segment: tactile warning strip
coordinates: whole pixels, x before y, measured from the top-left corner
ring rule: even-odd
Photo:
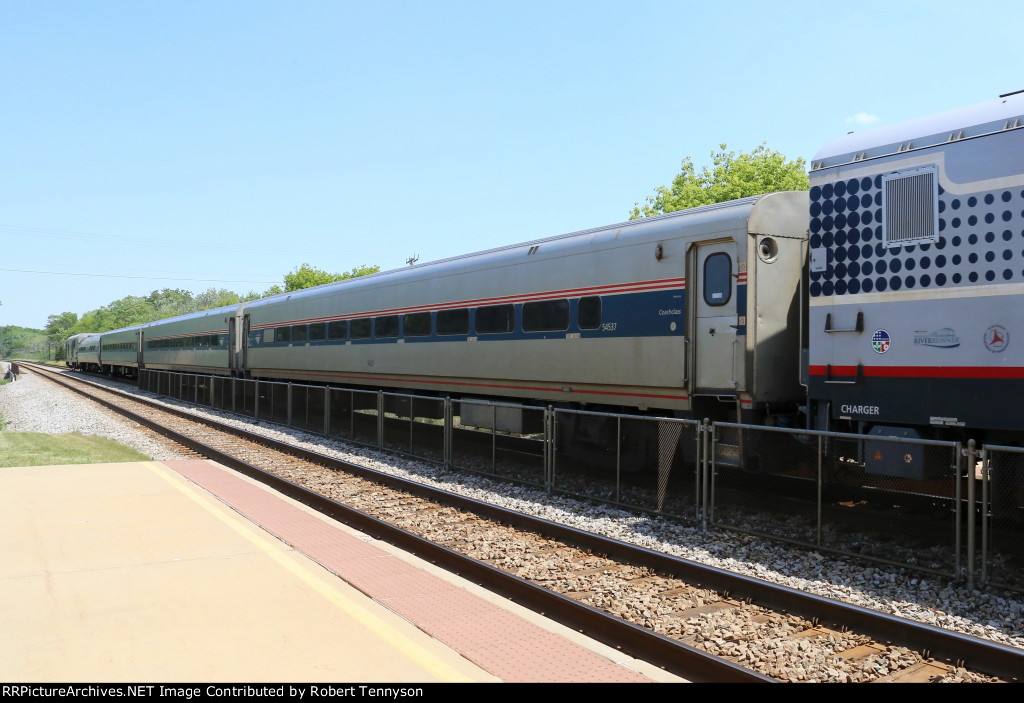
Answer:
[[[506,682],[598,683],[613,682],[647,682],[651,679],[550,631],[351,535],[244,480],[215,463],[203,460],[161,462],[201,487],[255,523],[476,664]]]

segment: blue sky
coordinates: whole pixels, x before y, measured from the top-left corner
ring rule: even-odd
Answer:
[[[747,152],[762,142],[792,158],[810,159],[823,144],[842,134],[982,102],[1024,88],[1024,5],[1006,2],[857,1],[840,9],[823,2],[730,3],[558,1],[233,1],[0,1],[0,323],[42,328],[50,314],[90,311],[123,297],[163,288],[264,290],[303,262],[332,272],[366,264],[398,269],[414,254],[424,261],[626,220],[631,207],[674,177],[686,155],[701,166],[721,142]]]

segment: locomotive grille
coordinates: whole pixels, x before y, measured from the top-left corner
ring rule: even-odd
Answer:
[[[936,221],[937,217],[937,198],[935,173],[934,169],[918,170],[894,173],[884,178],[884,238],[887,246],[897,246],[908,243],[937,241]]]

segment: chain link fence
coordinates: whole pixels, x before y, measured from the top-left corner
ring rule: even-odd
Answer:
[[[553,412],[553,444],[550,489],[566,494],[688,520],[698,520],[701,490],[701,423],[692,420],[645,417],[555,408]]]
[[[233,379],[233,412],[249,417],[255,418],[257,415],[257,382],[252,380]]]
[[[447,401],[442,398],[386,393],[382,393],[384,411],[382,427],[382,449],[440,464],[445,463],[447,440],[446,422],[447,410]]]
[[[358,444],[380,448],[380,444],[377,429],[378,419],[380,415],[378,408],[378,392],[330,388],[328,395],[328,436]]]
[[[547,481],[549,430],[546,408],[541,407],[463,399],[451,401],[449,464],[455,468],[544,488]]]
[[[325,435],[327,392],[326,387],[295,384],[290,384],[291,393],[289,405],[290,412],[288,425],[315,434]]]
[[[960,556],[963,539],[960,467],[962,463],[960,444],[884,435],[854,435],[715,422],[712,456],[712,496],[709,511],[713,524],[840,553],[929,570],[954,577],[961,572]]]
[[[139,377],[140,388],[192,404],[203,405],[496,478],[708,527],[715,526],[834,552],[1024,591],[1024,449],[990,445],[979,451],[954,443],[883,434],[856,435],[720,422],[709,424],[684,419],[638,416],[298,384],[143,370]]]
[[[233,385],[236,379],[223,377],[213,377],[211,380],[211,406],[222,411],[233,411],[233,405],[234,401],[233,392]]]
[[[1024,448],[988,445],[983,448],[977,469],[981,475],[981,540],[978,560],[974,565],[980,572],[982,581],[1024,592]]]

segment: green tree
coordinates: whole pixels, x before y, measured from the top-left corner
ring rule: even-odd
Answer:
[[[87,312],[68,330],[66,336],[84,332],[91,333],[103,332],[153,321],[161,317],[149,299],[137,296],[127,296],[100,309]]]
[[[749,153],[727,151],[727,144],[720,144],[719,152],[712,152],[712,166],[705,165],[698,172],[691,158],[687,156],[682,162],[681,172],[674,178],[671,186],[656,187],[654,195],[648,197],[643,205],[637,203],[631,211],[630,220],[750,196],[786,190],[807,190],[809,185],[805,161],[801,158],[789,161],[779,151],[769,150],[765,142]]]
[[[195,295],[185,290],[164,288],[145,297],[129,296],[113,302],[99,309],[86,312],[79,319],[73,312],[50,316],[45,333],[45,340],[52,341],[61,351],[67,337],[80,333],[97,333],[161,320],[177,316],[258,299],[262,295],[252,290],[243,296],[233,291],[213,287]],[[358,266],[346,272],[332,274],[315,268],[305,263],[284,276],[284,287],[276,285],[264,293],[263,297],[379,272],[380,266]],[[25,347],[4,337],[3,351]]]
[[[51,315],[48,317],[47,324],[44,329],[48,341],[56,350],[54,358],[58,361],[65,359],[65,353],[64,342],[69,335],[69,331],[78,321],[78,314],[71,312],[65,312],[58,315]]]
[[[146,299],[154,309],[156,316],[153,320],[164,319],[197,311],[196,302],[192,294],[188,290],[166,288],[160,291],[153,291]]]
[[[156,311],[150,302],[145,298],[138,296],[126,296],[126,297],[113,302],[104,308],[107,314],[105,324],[108,325],[104,331],[141,324],[151,321]]]
[[[243,299],[237,293],[224,289],[217,289],[212,287],[195,296],[196,311],[206,310],[240,303]]]
[[[284,276],[284,286],[274,285],[264,293],[264,297],[304,289],[379,272],[381,266],[370,266],[364,265],[355,267],[349,271],[340,273],[330,273],[313,267],[307,263],[303,264]]]
[[[0,331],[0,358],[23,358],[43,360],[47,358],[47,338],[44,332],[40,330],[15,326],[1,326]]]

